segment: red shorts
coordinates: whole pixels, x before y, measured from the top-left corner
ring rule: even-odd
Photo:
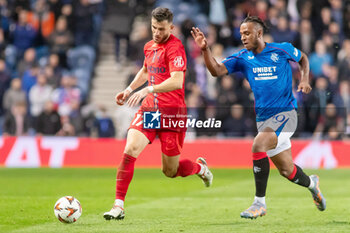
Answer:
[[[178,131],[159,129],[144,129],[143,127],[143,123],[142,112],[140,109],[135,115],[134,119],[133,119],[129,128],[130,129],[135,129],[139,131],[145,135],[147,137],[151,145],[157,134],[161,142],[161,147],[162,153],[163,153],[168,156],[176,156],[181,154],[181,150],[183,146],[184,141],[186,132],[184,131]]]

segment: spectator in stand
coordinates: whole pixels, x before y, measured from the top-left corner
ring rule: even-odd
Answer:
[[[230,115],[223,123],[222,127],[223,127],[222,131],[226,137],[244,137],[253,134],[252,129],[252,125],[253,127],[254,123],[251,119],[247,118],[244,114],[244,109],[242,105],[238,104],[235,104],[231,106],[230,111]]]
[[[322,75],[323,75],[323,73],[322,68],[324,64],[332,64],[333,61],[331,55],[326,52],[326,48],[324,43],[322,40],[318,40],[317,42],[316,40],[315,51],[315,52],[311,54],[309,58],[310,66],[310,70],[311,72],[316,78]]]
[[[143,63],[144,57],[143,49],[145,44],[151,39],[150,28],[148,24],[144,23],[140,25],[139,24],[137,31],[137,35],[133,41],[131,42],[130,47],[131,52],[130,53],[130,59],[134,61],[136,62],[134,63]]]
[[[4,60],[2,59],[0,59],[0,118],[2,117],[4,113],[3,100],[4,95],[7,89],[9,88],[11,80],[11,77],[9,73],[6,69],[6,65]],[[1,123],[1,119],[0,121]]]
[[[51,95],[53,90],[52,87],[47,84],[47,79],[44,73],[40,72],[42,73],[39,73],[37,79],[37,83],[30,89],[29,93],[30,113],[34,120],[35,121],[37,117],[41,114],[44,109],[45,103],[51,99]]]
[[[329,0],[331,7],[330,11],[331,11],[332,18],[339,27],[341,30],[343,27],[343,5],[342,0]],[[342,29],[340,33],[343,34],[343,33]]]
[[[37,81],[37,77],[39,73],[40,69],[39,66],[35,65],[29,69],[25,71],[22,77],[22,90],[24,90],[28,98],[29,94],[29,92],[31,88],[35,85]]]
[[[73,8],[71,4],[69,3],[67,3],[63,5],[61,9],[61,16],[65,17],[67,22],[67,27],[70,32],[73,33],[75,29],[74,27],[75,25],[73,13]]]
[[[36,66],[38,65],[36,61],[36,52],[34,48],[30,48],[25,51],[23,59],[18,62],[17,68],[18,76],[21,77],[23,76],[24,72],[30,69],[34,66]]]
[[[80,101],[75,100],[77,101],[72,101],[71,105],[71,111],[69,115],[69,121],[70,123],[73,127],[75,136],[87,136],[85,135],[84,134],[84,120],[81,114],[80,109]]]
[[[0,58],[6,57],[5,56],[5,49],[7,45],[6,39],[5,38],[4,31],[1,27],[0,29]]]
[[[21,85],[22,85],[21,79],[17,78],[13,78],[11,82],[11,86],[10,89],[6,90],[3,100],[3,107],[5,111],[10,111],[12,106],[19,102],[26,102],[26,96],[25,92],[21,89]]]
[[[321,38],[321,37],[324,32],[329,30],[329,27],[332,21],[332,18],[330,8],[327,7],[323,7],[321,10],[320,14],[321,18],[319,21],[315,21],[315,22],[313,26],[314,33],[315,31],[316,38]]]
[[[60,117],[56,110],[55,111],[54,105],[52,101],[47,101],[44,107],[44,111],[38,116],[37,121],[36,127],[36,131],[38,134],[49,135],[56,135],[62,127]]]
[[[349,114],[350,116],[350,81],[346,81],[348,80],[344,81],[341,81],[339,85],[339,96],[341,97],[343,104],[345,113]],[[350,122],[347,123],[350,124]]]
[[[267,14],[268,6],[267,1],[263,0],[258,0],[256,4],[256,16],[257,16],[264,21],[267,20]]]
[[[292,31],[289,28],[288,20],[287,17],[281,16],[278,19],[278,21],[277,28],[271,30],[271,35],[273,38],[274,42],[278,43],[287,42],[294,43],[296,36],[296,34]]]
[[[6,136],[23,136],[28,134],[28,131],[30,127],[30,120],[26,113],[27,113],[26,104],[25,102],[17,102],[11,107],[11,111],[8,111],[5,117],[4,122],[4,128],[3,126],[4,133],[2,133]]]
[[[344,125],[345,120],[344,117],[339,116],[336,106],[332,103],[330,103],[326,105],[325,111],[325,115],[321,116],[320,117],[314,134],[316,135],[321,134],[323,138],[328,139],[341,139],[343,132],[344,134],[345,128],[345,123]]]
[[[106,30],[113,34],[115,38],[115,46],[116,52],[115,50],[117,62],[124,61],[129,57],[130,53],[130,46],[129,37],[131,33],[133,21],[135,16],[134,7],[131,3],[133,1],[123,0],[106,0],[106,17],[104,23],[105,30]],[[120,42],[123,38],[126,42],[125,52],[122,54]],[[116,28],[116,24],[118,25]]]
[[[31,1],[25,0],[14,0],[10,6],[9,5],[11,14],[12,12],[12,17],[14,21],[17,21],[19,17],[20,13],[22,10],[29,11],[31,8]],[[9,1],[7,2],[11,2],[11,1]]]
[[[76,46],[83,45],[88,45],[93,46],[93,32],[94,28],[93,15],[94,10],[91,6],[89,2],[89,0],[78,0],[73,2],[74,3],[73,7],[74,29],[75,34],[74,36],[75,40],[75,44]]]
[[[65,17],[59,17],[57,21],[55,29],[51,35],[50,36],[48,41],[49,41],[50,52],[53,53],[58,54],[60,62],[65,66],[66,66],[66,54],[68,50],[73,44],[73,39],[74,39],[70,31],[68,30],[67,25],[67,21]]]
[[[48,0],[49,11],[53,13],[55,18],[55,21],[57,21],[57,20],[61,14],[61,12],[63,4],[61,0]]]
[[[58,55],[56,54],[51,54],[49,57],[47,66],[51,68],[49,69],[52,69],[52,75],[48,74],[47,73],[48,82],[53,88],[57,88],[59,86],[61,82],[61,78],[63,74],[64,70],[60,62],[60,59]]]
[[[22,58],[25,51],[29,48],[34,46],[35,41],[37,34],[36,30],[28,23],[27,11],[21,9],[19,16],[18,23],[11,27],[10,34],[10,40],[11,44],[6,47],[6,60],[11,70],[14,71],[16,65],[18,61]]]
[[[70,121],[69,116],[61,116],[61,123],[62,127],[61,128],[57,133],[58,136],[76,136],[75,130],[73,125],[72,125]]]
[[[76,78],[69,75],[66,75],[62,77],[61,81],[61,85],[60,87],[55,89],[52,95],[52,99],[54,103],[58,108],[58,113],[62,116],[68,116],[71,114],[73,105],[76,103],[80,104],[81,96],[81,91],[75,86],[76,80]]]
[[[313,46],[315,38],[313,34],[313,32],[310,21],[306,19],[303,19],[300,24],[300,31],[296,41],[296,47],[308,54],[313,50]]]
[[[41,37],[46,39],[47,38],[48,38],[53,31],[55,26],[55,18],[54,13],[50,11],[49,7],[46,2],[46,0],[36,0],[34,9],[35,10],[28,13],[28,23],[32,25],[38,32]],[[39,42],[40,46],[41,45],[43,44]]]
[[[310,93],[306,103],[305,102],[306,108],[306,120],[308,123],[307,128],[308,126],[307,131],[313,132],[316,126],[317,122],[321,115],[324,115],[324,113],[327,103],[331,102],[331,97],[328,93],[328,80],[324,77],[320,77],[315,81],[315,86],[311,93]]]
[[[101,138],[115,137],[115,129],[114,124],[111,118],[111,117],[108,116],[106,107],[104,106],[100,106],[99,109],[96,114],[96,118],[94,124],[95,129],[96,127],[98,137]]]
[[[345,80],[350,80],[350,40],[348,39],[346,40],[344,40],[342,48],[343,49],[339,51],[338,56],[338,62],[339,74],[338,72],[339,77],[338,77],[340,81]]]

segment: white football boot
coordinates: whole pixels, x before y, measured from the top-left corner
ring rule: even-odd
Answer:
[[[205,169],[203,175],[197,174],[203,181],[203,182],[206,187],[210,187],[212,183],[213,179],[213,175],[209,169],[208,167],[205,159],[201,157],[200,157],[198,158],[197,158],[196,162],[201,164],[204,168]]]
[[[123,208],[119,206],[114,205],[112,209],[108,212],[105,212],[104,215],[103,215],[106,220],[110,220],[112,219],[116,220],[120,220],[124,219],[125,215],[125,213],[124,208]]]

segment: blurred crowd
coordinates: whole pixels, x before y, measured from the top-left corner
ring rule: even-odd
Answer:
[[[91,107],[89,103],[89,97],[94,69],[98,55],[98,43],[106,13],[110,12],[106,6],[113,1],[93,0],[0,0],[0,134],[17,136],[26,135],[92,136],[105,137],[114,137],[115,131],[112,119],[107,116],[107,110],[105,106]],[[147,10],[147,3],[133,1],[135,14],[141,14]],[[119,0],[120,4],[129,6],[131,1]],[[113,27],[117,28],[114,20]],[[130,28],[132,25],[124,25]],[[130,17],[135,17],[131,13]]]
[[[195,44],[190,33],[192,26],[198,26],[207,36],[209,45],[215,58],[219,61],[242,48],[239,31],[241,21],[248,15],[257,15],[266,22],[268,29],[265,34],[265,42],[289,42],[307,54],[310,61],[312,92],[308,95],[295,92],[299,81],[298,64],[291,63],[293,70],[293,90],[298,102],[299,125],[295,137],[308,137],[315,136],[330,139],[340,139],[350,135],[350,0],[154,0],[0,0],[0,133],[8,135],[57,135],[113,137],[118,129],[114,127],[112,119],[108,116],[106,108],[101,106],[97,109],[92,109],[87,105],[91,86],[91,80],[98,55],[98,43],[101,30],[107,30],[113,34],[115,42],[116,63],[131,64],[135,67],[125,85],[129,84],[143,63],[143,45],[151,39],[150,24],[150,11],[157,6],[169,7],[173,12],[175,28],[173,34],[183,41],[188,59],[185,88],[187,105],[192,116],[201,119],[215,118],[223,122],[222,129],[199,131],[195,132],[196,136],[211,137],[247,137],[254,136],[256,132],[254,109],[254,97],[247,82],[240,73],[216,78],[211,77],[205,66],[199,49]],[[121,53],[122,48],[127,52]],[[127,43],[120,43],[121,39]]]

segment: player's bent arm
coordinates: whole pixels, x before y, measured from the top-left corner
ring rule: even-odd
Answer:
[[[184,80],[184,72],[182,71],[175,71],[170,73],[171,77],[167,79],[161,83],[157,85],[153,85],[153,90],[152,92],[156,93],[169,92],[175,90],[182,89]]]
[[[205,63],[212,76],[217,77],[223,76],[224,75],[228,73],[228,71],[226,67],[223,63],[218,63],[212,55],[212,54],[209,48],[208,47],[202,51]]]
[[[137,105],[140,101],[150,93],[154,93],[169,92],[175,90],[180,89],[183,87],[184,77],[184,72],[182,71],[171,72],[171,77],[167,79],[161,83],[153,86],[150,86],[146,87],[135,93],[129,98],[127,102],[130,107]]]
[[[147,80],[147,68],[144,66],[143,66],[136,75],[134,79],[129,86],[132,89],[130,90],[134,90],[143,85]]]
[[[302,52],[301,53],[301,57],[299,63],[299,68],[301,73],[301,77],[300,82],[298,86],[298,92],[301,91],[304,93],[309,94],[312,89],[309,83],[309,61],[306,54]]]
[[[301,58],[299,62],[299,67],[301,74],[301,82],[302,82],[306,81],[305,82],[309,83],[309,61],[306,54],[303,52],[301,52]]]

